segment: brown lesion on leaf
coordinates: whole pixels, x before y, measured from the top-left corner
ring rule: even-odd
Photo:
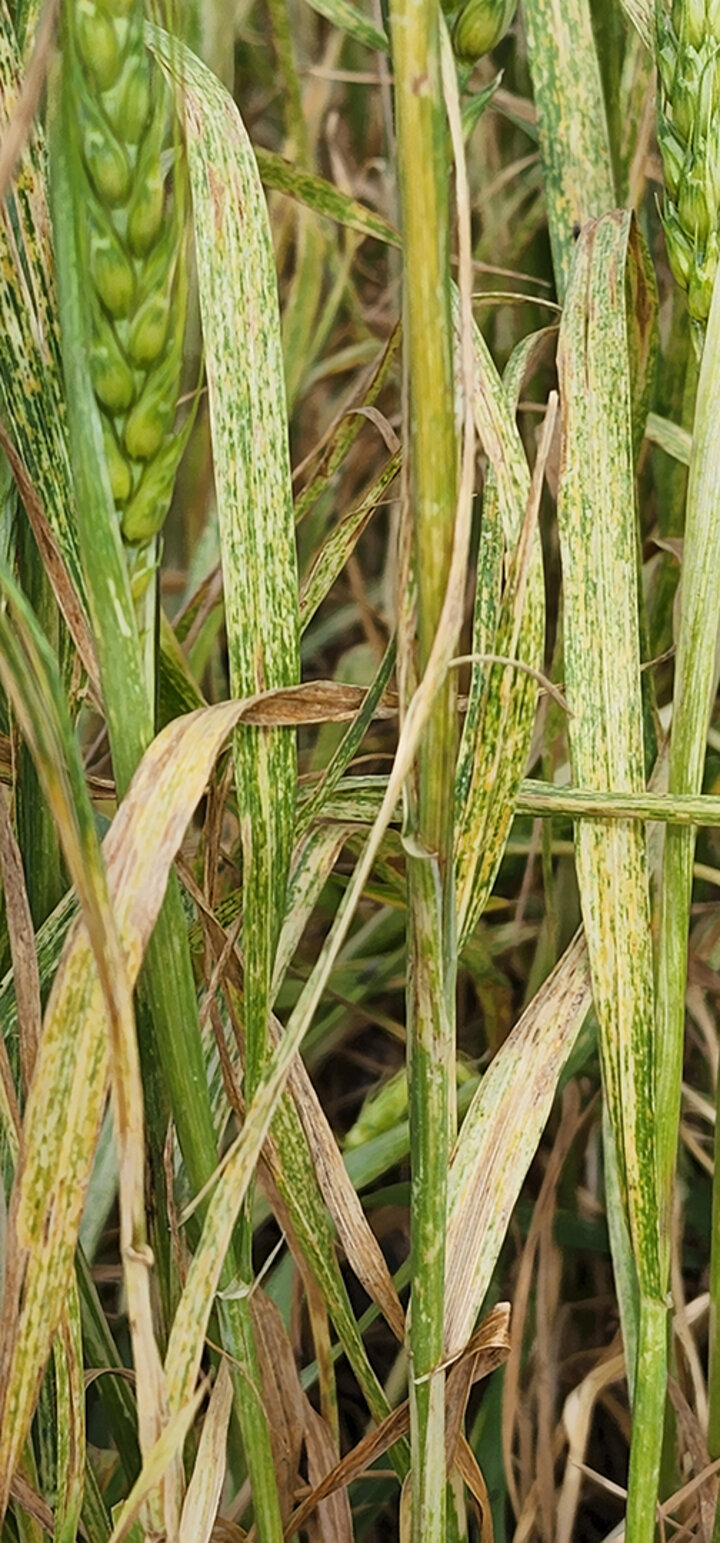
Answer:
[[[227,192],[226,186],[214,167],[209,163],[208,168],[208,180],[210,196],[215,214],[216,225],[220,227],[223,223]]]

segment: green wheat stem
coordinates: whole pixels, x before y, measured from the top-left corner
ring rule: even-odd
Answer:
[[[720,337],[720,300],[717,281],[720,235],[720,6],[717,0],[656,0],[655,37],[659,85],[658,137],[662,156],[666,192],[663,215],[670,266],[677,281],[687,292],[696,349],[701,359],[688,487],[681,592],[681,623],[677,657],[670,760],[670,793],[700,793],[705,760],[705,738],[711,699],[717,684],[716,641],[720,614],[720,469],[717,452],[718,345]],[[667,830],[664,861],[658,982],[658,1155],[665,1238],[669,1235],[678,1134],[683,1058],[684,1004],[696,829],[671,826]],[[709,1390],[708,1450],[712,1459],[720,1455],[720,1204],[717,1166],[713,1183],[710,1283]]]
[[[720,389],[720,288],[716,283],[700,373],[688,491],[681,590],[681,620],[677,651],[669,778],[670,795],[699,795],[704,771],[707,724],[716,676],[715,642],[720,618],[720,461],[717,436],[717,402]],[[657,1112],[657,1150],[662,1217],[661,1236],[664,1276],[668,1276],[670,1224],[677,1150],[683,1059],[684,1009],[692,881],[696,828],[668,825],[665,844],[658,967]],[[717,1455],[720,1432],[720,1358],[717,1334],[711,1331],[710,1364],[710,1454]],[[711,1277],[718,1282],[717,1238],[714,1232]],[[712,1322],[717,1323],[717,1300],[712,1303]]]
[[[443,1347],[446,1200],[455,1046],[455,943],[452,844],[453,773],[456,755],[456,688],[452,672],[437,697],[418,757],[416,804],[408,856],[409,948],[407,1003],[410,1077],[412,1290],[409,1333],[412,1466],[412,1536],[416,1543],[446,1543],[446,1506]],[[418,667],[423,672],[434,641],[446,588],[453,540],[457,478],[448,247],[448,174],[445,121],[441,83],[438,14],[434,0],[394,0],[390,9],[404,253],[404,316],[417,603]]]
[[[709,1348],[709,1381],[708,1450],[712,1459],[720,1455],[720,1184],[714,1180],[712,1196],[711,1250],[709,1292],[710,1296]],[[714,1154],[714,1174],[720,1173],[720,1121],[716,1107]],[[716,1521],[716,1531],[720,1536],[720,1509]]]

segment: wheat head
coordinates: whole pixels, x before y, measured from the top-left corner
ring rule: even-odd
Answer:
[[[666,193],[662,213],[670,264],[676,281],[687,291],[690,316],[703,331],[709,312],[720,247],[720,0],[677,0],[670,6],[658,0],[656,15],[656,48],[659,82],[658,138],[663,164]]]
[[[186,180],[174,100],[166,79],[145,45],[143,0],[65,0],[65,41],[77,131],[78,196],[77,203],[79,248],[86,272],[91,341],[90,372],[101,417],[110,484],[124,540],[132,545],[147,543],[160,530],[166,515],[185,436],[175,432],[187,306]]]

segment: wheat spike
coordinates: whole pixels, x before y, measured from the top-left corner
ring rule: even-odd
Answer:
[[[143,0],[67,0],[65,34],[76,115],[80,187],[77,203],[79,248],[87,270],[91,337],[90,371],[101,417],[111,488],[124,540],[133,546],[148,543],[163,525],[186,435],[175,433],[187,305],[186,188],[173,97],[161,71],[145,46]]]
[[[517,7],[517,0],[468,0],[458,14],[453,31],[453,43],[454,51],[460,59],[473,63],[495,48],[507,32],[513,20]]]
[[[669,259],[675,280],[687,291],[690,316],[702,331],[707,322],[720,249],[720,0],[675,0],[671,7],[658,0],[656,15],[656,48],[659,82],[658,137],[663,164],[666,192],[662,213]]]

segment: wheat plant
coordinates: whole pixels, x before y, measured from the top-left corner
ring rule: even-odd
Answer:
[[[717,644],[720,610],[719,446],[720,8],[713,0],[389,0],[274,0],[252,7],[202,0],[165,11],[138,0],[0,0],[0,1530],[1,1542],[305,1542],[651,1543],[668,1536],[720,1540],[720,1185],[716,1184],[720,831]]]

